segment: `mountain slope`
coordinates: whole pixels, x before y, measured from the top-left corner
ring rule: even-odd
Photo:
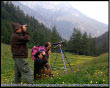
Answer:
[[[109,51],[109,37],[108,32],[105,32],[104,34],[96,38],[96,44],[98,49],[99,47],[99,51],[97,51],[101,53],[100,54],[104,53]]]
[[[91,32],[92,37],[97,37],[101,35],[107,31],[108,31],[108,25],[105,24],[97,21],[88,17],[80,12],[76,9],[71,7],[70,5],[63,3],[62,3],[58,5],[56,5],[52,7],[49,3],[37,2],[33,5],[33,4],[32,2],[33,7],[32,5],[31,7],[25,4],[24,5],[22,4],[24,3],[19,2],[21,5],[19,5],[21,9],[23,9],[25,13],[30,14],[30,15],[35,16],[35,18],[39,19],[39,21],[44,23],[47,27],[51,28],[55,25],[57,29],[57,30],[63,38],[67,39],[68,40],[71,35],[72,31],[73,33],[72,29],[75,27],[79,28],[82,31],[80,32],[84,32],[86,31],[89,35]],[[28,10],[25,10],[25,5]],[[18,3],[14,2],[17,6]],[[46,6],[48,7],[45,7]]]
[[[4,2],[3,0],[1,3],[1,23],[2,21],[1,26],[1,41],[2,43],[11,44],[11,36],[14,31],[12,25],[13,22],[17,22],[21,24],[21,25],[26,24],[28,25],[27,32],[29,32],[30,36],[31,36],[30,38],[30,42],[28,44],[29,47],[33,47],[33,45],[38,45],[36,46],[42,45],[46,44],[44,43],[48,41],[52,43],[56,42],[61,41],[61,37],[60,37],[58,32],[56,31],[51,30],[41,23],[39,23],[39,21],[32,16],[31,16],[24,14],[24,12],[18,7],[20,6],[17,6],[13,5],[11,1],[10,2],[8,1]],[[53,41],[52,37],[53,38],[56,37],[56,40]],[[55,28],[54,30],[56,30]]]
[[[96,38],[97,43],[97,47],[98,45],[99,47],[103,45],[102,44],[104,43],[105,40],[108,45],[108,32],[105,32],[104,34]]]

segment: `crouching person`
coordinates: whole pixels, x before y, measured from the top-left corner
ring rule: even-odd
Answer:
[[[38,80],[42,78],[45,73],[45,65],[48,61],[48,58],[45,52],[46,51],[41,50],[40,49],[38,53],[36,53],[35,57],[36,59],[34,61],[34,80],[38,79],[36,80]]]
[[[28,60],[27,62],[28,54],[28,50],[26,44],[30,39],[30,37],[29,33],[26,32],[26,26],[28,25],[22,25],[22,26],[18,23],[13,23],[14,33],[12,35],[12,42],[11,47],[13,59],[15,63],[15,84],[17,84],[21,83],[21,76],[23,76],[25,81],[27,82],[25,83],[32,84],[33,84],[32,73],[31,69],[29,67]]]

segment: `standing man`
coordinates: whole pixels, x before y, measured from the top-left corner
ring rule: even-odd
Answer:
[[[27,62],[28,54],[28,50],[26,44],[30,39],[30,37],[29,33],[26,32],[27,26],[28,25],[22,25],[22,26],[18,23],[13,23],[14,34],[13,32],[12,37],[12,42],[11,47],[13,59],[15,63],[15,83],[18,84],[21,82],[21,76],[23,76],[25,81],[27,82],[25,83],[32,84],[33,84],[32,73],[32,71],[29,67],[28,60]]]

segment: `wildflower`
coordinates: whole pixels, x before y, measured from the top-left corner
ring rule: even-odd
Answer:
[[[92,84],[92,81],[89,82]]]
[[[23,84],[22,81],[21,84]]]
[[[61,83],[64,84],[64,82]]]
[[[103,78],[103,83],[105,81]]]
[[[97,82],[96,83],[97,85]]]

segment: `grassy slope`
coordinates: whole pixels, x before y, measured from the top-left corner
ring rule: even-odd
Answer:
[[[91,84],[89,83],[96,84],[108,84],[108,53],[102,54],[101,56],[95,57],[79,55],[75,55],[71,53],[66,53],[66,57],[67,56],[70,63],[73,69],[73,71],[70,71],[70,69],[69,65],[68,65],[66,60],[65,59],[67,70],[68,68],[68,72],[67,75],[64,69],[64,65],[63,61],[61,57],[61,54],[58,55],[58,58],[55,65],[55,70],[53,71],[54,75],[55,75],[53,79],[48,78],[44,80],[37,81],[34,83],[39,84],[39,83],[46,84]],[[9,84],[14,83],[14,62],[12,58],[11,49],[9,45],[1,44],[1,83],[4,84]],[[52,53],[51,56],[50,63],[52,67],[55,60],[56,54],[57,53]],[[33,62],[34,61],[30,60],[30,48],[29,51],[29,64],[33,71]],[[24,80],[23,83],[25,83]]]

